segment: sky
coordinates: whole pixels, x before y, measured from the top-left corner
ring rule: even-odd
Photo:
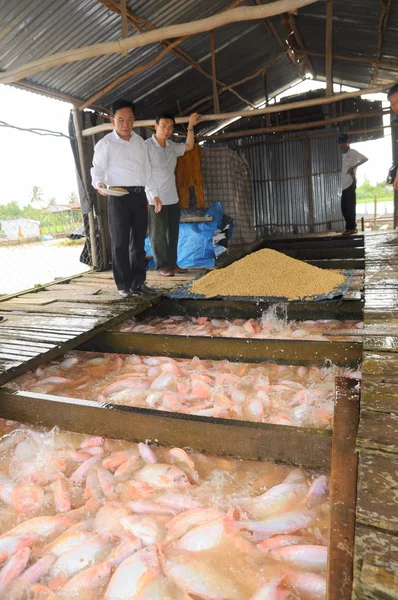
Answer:
[[[6,127],[0,127],[0,173],[1,177],[0,192],[0,204],[6,204],[11,201],[16,201],[22,207],[30,202],[33,186],[38,186],[42,189],[44,201],[55,197],[57,204],[66,203],[71,192],[77,193],[77,185],[75,175],[74,162],[69,139],[38,135]],[[0,85],[0,121],[22,128],[38,128],[61,132],[68,135],[68,123],[69,113],[72,107],[70,104],[8,86]]]
[[[69,140],[65,138],[57,138],[49,136],[42,136],[7,127],[0,127],[0,204],[6,204],[11,201],[17,201],[21,208],[31,201],[33,186],[39,186],[43,193],[43,199],[47,201],[54,197],[57,204],[66,203],[71,192],[77,193],[74,163]],[[68,121],[71,105],[67,103],[8,86],[2,85],[0,89],[0,121],[22,128],[40,128],[68,134]],[[357,173],[359,186],[366,178],[373,184],[385,179],[391,162],[391,136],[386,129],[387,136],[378,140],[354,144],[351,146],[368,157],[369,161]],[[311,89],[324,88],[325,83],[305,80],[282,94],[278,98],[307,91]],[[386,100],[385,94],[379,94],[371,99]],[[343,92],[353,89],[343,87]]]

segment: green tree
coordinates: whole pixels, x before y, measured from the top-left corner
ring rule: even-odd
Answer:
[[[75,192],[71,192],[68,197],[68,204],[74,204],[79,203],[79,200],[76,193]]]
[[[50,198],[48,202],[48,206],[54,206],[56,204],[56,200],[53,196],[52,198]]]
[[[32,189],[32,191],[31,204],[36,206],[39,208],[43,208],[43,193],[40,187],[36,185],[34,185]]]
[[[0,218],[6,219],[11,218],[13,218],[21,216],[23,211],[21,209],[16,201],[12,201],[4,205],[0,205]]]

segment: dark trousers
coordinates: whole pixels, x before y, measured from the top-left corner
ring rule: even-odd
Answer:
[[[341,209],[343,217],[345,220],[345,230],[352,230],[356,229],[356,182],[354,181],[349,187],[342,191],[341,202]]]
[[[125,188],[129,190],[129,195],[117,197],[110,196],[108,200],[108,211],[112,256],[112,268],[116,286],[120,290],[138,289],[146,280],[146,266],[144,246],[148,222],[148,206],[145,191],[133,192],[134,188]]]
[[[161,212],[156,214],[153,206],[149,206],[149,233],[153,252],[157,265],[157,270],[174,270],[177,266],[177,251],[179,231],[180,215],[181,211],[178,203],[163,206]]]

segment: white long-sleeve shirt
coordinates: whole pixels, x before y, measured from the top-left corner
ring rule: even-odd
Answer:
[[[342,189],[344,190],[351,186],[353,182],[352,175],[348,174],[348,170],[357,164],[362,161],[367,161],[368,159],[363,155],[353,148],[349,148],[347,152],[342,154],[342,171],[341,175],[342,179]]]
[[[92,184],[95,189],[100,182],[113,186],[145,186],[149,191],[152,198],[158,196],[157,189],[152,176],[152,171],[148,156],[147,149],[144,140],[133,131],[129,141],[123,140],[115,130],[102,138],[95,146],[93,160],[93,166],[91,170]]]
[[[186,147],[185,143],[176,143],[170,140],[166,140],[166,144],[164,148],[159,144],[154,134],[153,136],[145,141],[152,170],[153,178],[161,200],[163,205],[169,205],[178,203],[179,199],[176,187],[176,181],[175,170],[178,157],[184,155],[186,151]],[[153,204],[153,197],[149,189],[146,189],[147,197],[149,204]]]

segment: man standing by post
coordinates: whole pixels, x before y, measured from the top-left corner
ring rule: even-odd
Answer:
[[[398,82],[388,91],[387,97],[390,102],[392,111],[398,115]],[[394,188],[397,193],[398,191],[398,167],[396,170],[395,177],[393,183]],[[393,134],[397,132],[396,124],[392,129]],[[398,140],[395,140],[396,148],[398,145]],[[398,160],[395,160],[395,167]],[[395,158],[397,157],[392,157]]]
[[[114,129],[97,143],[94,150],[93,165],[91,172],[93,186],[102,196],[109,196],[108,211],[112,253],[112,268],[119,295],[123,298],[145,294],[156,294],[158,293],[145,285],[146,269],[144,244],[147,230],[148,210],[145,188],[149,189],[153,200],[154,210],[161,210],[161,203],[154,184],[146,147],[143,139],[133,131],[135,112],[134,103],[121,99],[114,102],[111,112]],[[118,198],[109,194],[106,186],[125,188],[129,193]]]
[[[349,235],[357,233],[356,222],[356,168],[369,160],[366,157],[355,150],[350,148],[349,143],[349,136],[345,133],[339,134],[338,141],[342,155],[342,173],[341,171],[342,183],[341,210],[345,221],[345,230],[342,235]]]
[[[195,112],[189,118],[187,139],[185,143],[176,143],[168,139],[173,133],[175,121],[174,116],[164,113],[156,117],[155,134],[145,142],[147,148],[155,185],[162,199],[162,209],[158,210],[152,190],[148,187],[146,189],[149,205],[149,233],[153,252],[157,265],[158,275],[170,277],[177,273],[184,273],[188,271],[177,266],[177,252],[180,217],[180,208],[175,179],[175,170],[178,157],[194,149],[194,127],[200,120],[200,116]]]

